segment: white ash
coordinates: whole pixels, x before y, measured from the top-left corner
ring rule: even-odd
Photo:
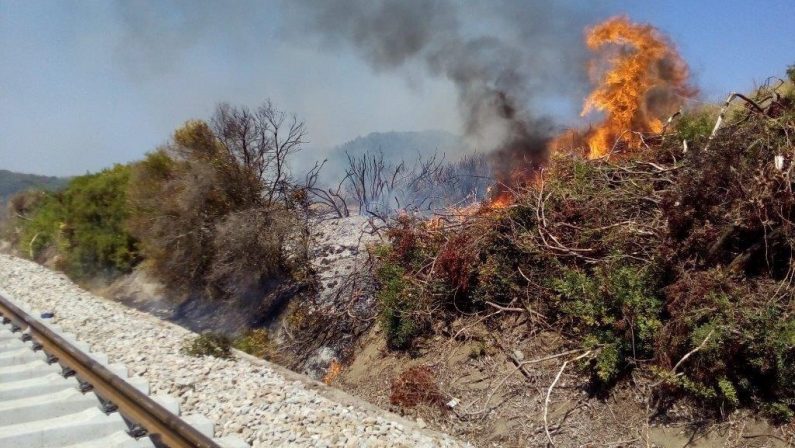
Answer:
[[[327,315],[347,315],[352,312],[359,318],[351,323],[352,327],[345,330],[351,333],[362,333],[371,322],[375,310],[373,284],[367,264],[368,260],[367,246],[381,241],[367,217],[355,215],[343,218],[324,218],[313,220],[310,226],[311,233],[310,244],[310,262],[318,278],[318,287],[316,299],[311,305],[311,311]],[[301,365],[304,373],[316,379],[323,378],[331,361],[340,357],[339,352],[344,344],[355,340],[350,338],[331,338],[337,345],[332,347],[326,345],[315,348]]]

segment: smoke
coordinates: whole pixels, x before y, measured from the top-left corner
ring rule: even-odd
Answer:
[[[163,75],[180,67],[192,49],[204,45],[221,45],[231,52],[244,52],[262,40],[262,31],[255,20],[264,13],[262,6],[257,0],[240,0],[222,3],[210,0],[135,1],[113,0],[107,4],[118,23],[120,38],[115,46],[115,62],[125,69],[133,80],[149,80]]]
[[[547,144],[555,126],[549,114],[536,111],[579,101],[588,84],[583,75],[586,57],[581,31],[595,13],[564,2],[495,1],[476,4],[447,0],[333,0],[321,2],[291,1],[286,7],[299,37],[318,36],[322,44],[333,48],[348,47],[357,53],[377,72],[396,72],[418,65],[430,76],[447,78],[455,85],[463,130],[482,149],[493,150],[493,167],[498,179],[505,181],[509,171],[517,167],[531,169],[546,160]]]

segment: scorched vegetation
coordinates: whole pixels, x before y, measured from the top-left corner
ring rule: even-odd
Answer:
[[[648,387],[656,405],[665,406],[675,397],[689,396],[710,409],[724,412],[737,407],[752,407],[779,421],[791,421],[795,411],[795,280],[795,203],[793,171],[795,167],[795,98],[790,84],[774,83],[759,89],[753,99],[735,95],[719,115],[706,110],[686,112],[659,135],[635,135],[630,142],[618,139],[609,152],[589,160],[588,151],[556,152],[526,187],[512,191],[513,203],[505,207],[486,206],[455,219],[425,220],[402,216],[388,229],[389,244],[376,248],[381,323],[389,348],[410,350],[429,334],[453,334],[452,322],[468,315],[493,322],[509,313],[523,313],[527,333],[555,331],[566,339],[572,362],[590,377],[591,392],[605,392],[634,371],[648,378]],[[638,149],[630,149],[636,138]]]

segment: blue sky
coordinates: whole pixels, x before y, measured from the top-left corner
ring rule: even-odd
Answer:
[[[311,139],[310,148],[326,148],[374,131],[441,129],[460,133],[455,91],[447,81],[428,77],[410,68],[394,73],[374,72],[352,52],[343,48],[331,49],[289,32],[279,1],[253,2],[44,1],[0,0],[0,168],[51,175],[73,175],[136,159],[166,141],[174,128],[190,118],[208,118],[218,101],[254,106],[269,96],[282,109],[293,112],[306,121]],[[688,62],[705,101],[721,100],[731,90],[747,90],[770,75],[782,75],[787,65],[795,63],[795,1],[733,1],[602,1],[590,3],[588,14],[596,21],[620,13],[657,26],[675,42]]]

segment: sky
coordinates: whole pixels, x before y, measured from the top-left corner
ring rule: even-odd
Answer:
[[[326,45],[301,30],[281,0],[216,2],[202,0],[136,1],[0,0],[0,168],[49,175],[76,175],[135,160],[168,141],[172,131],[187,120],[208,118],[219,102],[255,107],[268,97],[281,108],[305,120],[309,134],[308,151],[319,151],[375,131],[405,131],[440,129],[459,134],[463,131],[454,86],[446,80],[429,76],[419,67],[405,67],[400,70],[375,70],[352,49]],[[771,75],[783,76],[786,66],[795,63],[795,40],[791,31],[795,18],[795,1],[698,0],[674,0],[662,2],[606,0],[590,2],[569,0],[568,5],[589,5],[584,15],[593,23],[617,14],[627,14],[632,20],[651,23],[671,38],[690,66],[694,83],[701,91],[700,101],[721,101],[732,90],[748,91]],[[487,34],[499,24],[485,19],[466,22],[475,31]],[[562,101],[555,114],[576,116],[577,101]],[[581,36],[583,29],[571,29],[572,35]]]

